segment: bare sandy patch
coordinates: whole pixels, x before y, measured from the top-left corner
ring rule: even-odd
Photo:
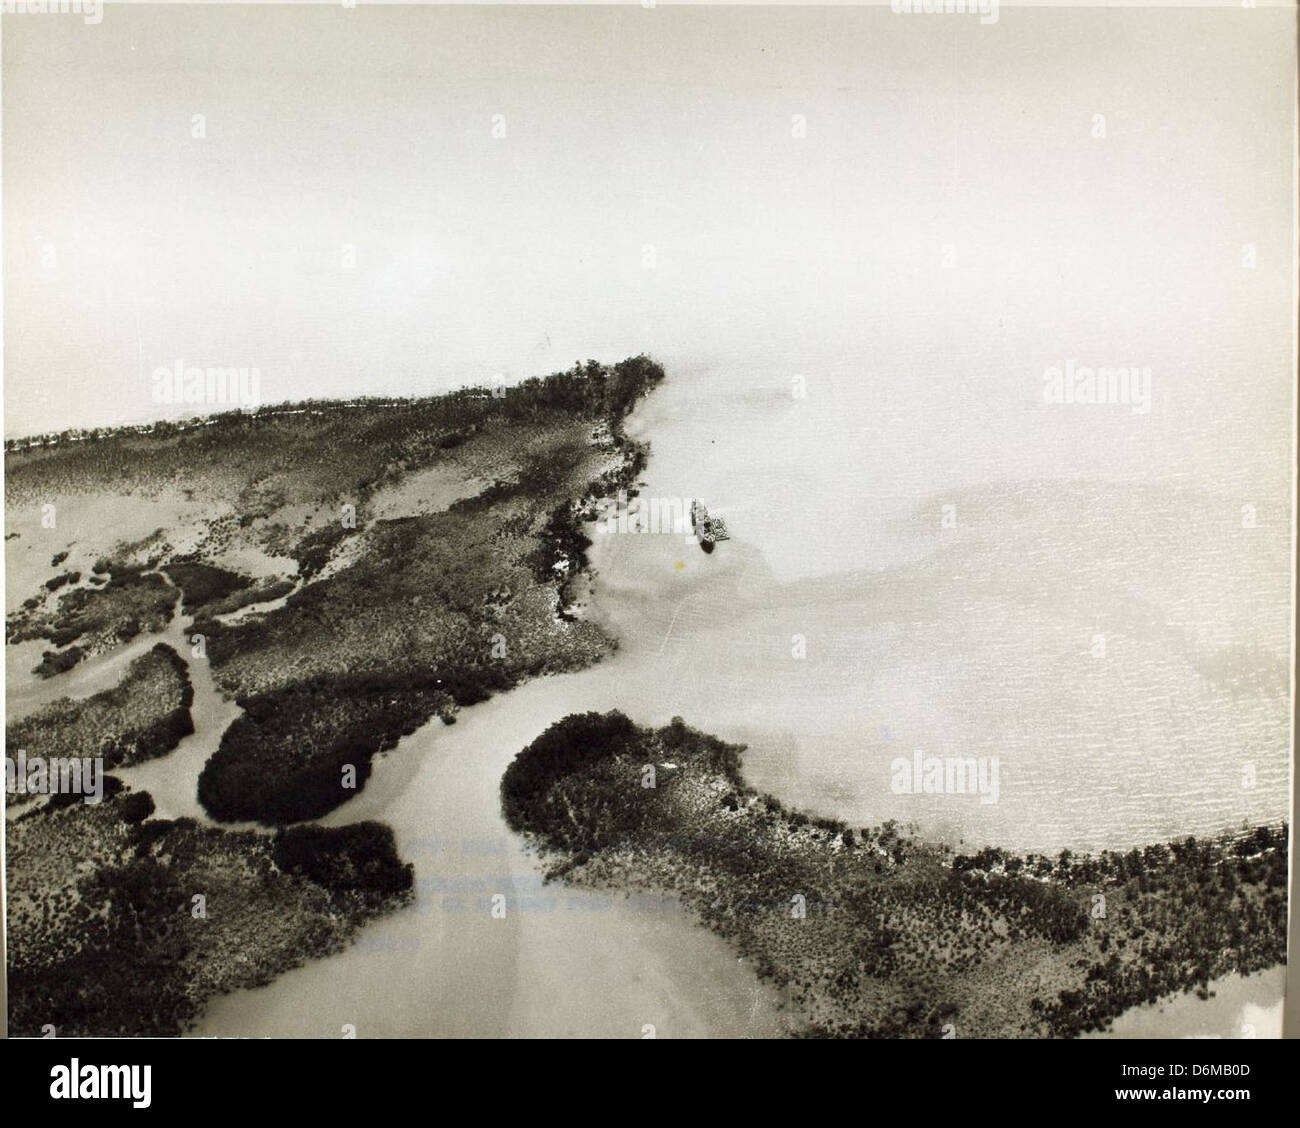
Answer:
[[[426,515],[444,511],[457,501],[476,496],[489,484],[486,480],[469,475],[459,466],[448,464],[440,464],[408,473],[399,480],[376,491],[369,501],[368,510],[372,519],[381,520],[417,515]]]

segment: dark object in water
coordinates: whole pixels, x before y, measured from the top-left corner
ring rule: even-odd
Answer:
[[[702,549],[707,554],[712,553],[717,542],[730,538],[724,521],[719,517],[710,517],[706,508],[700,501],[694,499],[691,506],[691,513],[693,528]]]

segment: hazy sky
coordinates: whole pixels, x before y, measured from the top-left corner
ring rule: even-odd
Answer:
[[[647,349],[670,361],[751,357],[779,325],[823,346],[856,324],[877,332],[959,337],[969,325],[1035,325],[1049,352],[1078,329],[1131,350],[1147,335],[1220,318],[1273,365],[1289,351],[1295,23],[1287,10],[1002,10],[996,26],[971,16],[898,16],[887,9],[379,8],[361,7],[110,7],[95,27],[74,16],[7,16],[3,23],[6,434],[155,417],[149,375],[158,365],[258,366],[264,401],[365,392],[417,393],[505,374],[508,379]],[[1257,268],[1242,269],[1243,245],[1256,245]]]

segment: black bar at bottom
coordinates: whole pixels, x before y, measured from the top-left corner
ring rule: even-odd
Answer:
[[[1282,1101],[1296,1073],[1295,1045],[1275,1040],[1062,1041],[676,1042],[633,1046],[607,1041],[287,1040],[190,1039],[10,1039],[3,1045],[5,1111],[97,1113],[115,1105],[129,1112],[275,1113],[381,1116],[411,1101],[442,1117],[464,1101],[495,1113],[514,1104],[549,1106],[553,1113],[681,1112],[694,1095],[728,1118],[751,1103],[774,1113],[783,1104],[844,1111],[845,1101],[867,1115],[876,1097],[919,1112],[1040,1111],[1067,1106],[1082,1114],[1128,1105],[1177,1107],[1243,1105],[1263,1109],[1262,1102]],[[75,1067],[78,1096],[67,1095]]]

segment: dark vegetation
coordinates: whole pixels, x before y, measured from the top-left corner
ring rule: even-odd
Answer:
[[[315,531],[300,540],[293,550],[293,554],[299,565],[299,573],[304,580],[309,580],[323,570],[338,546],[351,535],[355,535],[356,530],[338,522]]]
[[[661,367],[642,355],[608,366],[592,361],[506,389],[471,388],[422,400],[305,403],[184,423],[44,437],[54,445],[6,444],[9,502],[105,489],[193,496],[192,467],[205,466],[204,497],[213,506],[197,552],[172,558],[164,529],[135,544],[105,548],[89,579],[104,583],[70,591],[49,611],[43,597],[9,620],[9,640],[42,637],[92,653],[169,623],[178,594],[205,646],[218,687],[246,708],[203,773],[200,795],[217,817],[285,822],[318,816],[354,794],[341,786],[343,764],[355,765],[359,787],[369,775],[369,758],[436,714],[452,724],[457,710],[532,676],[581,667],[609,652],[614,642],[573,606],[589,543],[580,528],[596,497],[628,488],[645,464],[645,448],[623,435],[623,416],[664,377]],[[371,520],[369,501],[407,474],[441,465],[490,486],[442,511]],[[297,577],[254,582],[222,560],[228,547],[295,559]],[[285,605],[222,624],[220,615],[283,596]],[[354,506],[356,524],[340,520],[342,503]],[[50,658],[51,672],[67,659]]]
[[[7,642],[44,638],[63,648],[76,640],[86,652],[96,652],[129,640],[142,633],[162,630],[171,619],[178,593],[161,575],[138,566],[126,566],[111,570],[109,581],[97,588],[77,587],[60,596],[54,609],[46,611],[40,602],[25,605],[7,621]]]
[[[615,713],[572,715],[552,726],[518,755],[501,780],[502,809],[510,826],[529,836],[548,862],[548,877],[618,888],[647,888],[675,894],[712,929],[730,940],[788,999],[804,1035],[861,1037],[940,1036],[949,1023],[963,1036],[1067,1036],[1102,1027],[1131,1006],[1186,989],[1206,993],[1210,980],[1234,970],[1248,975],[1285,959],[1287,828],[1260,827],[1240,838],[1195,839],[1118,854],[1018,857],[992,848],[966,857],[902,834],[894,823],[863,829],[793,811],[744,784],[739,749],[690,729],[678,719],[662,730],[642,730]],[[643,787],[646,765],[656,765],[655,787]]]
[[[194,694],[186,665],[172,647],[161,643],[132,661],[118,686],[83,699],[62,698],[5,727],[7,747],[25,750],[30,757],[102,757],[105,769],[120,768],[172,752],[182,738],[195,731],[190,712]],[[21,802],[31,797],[13,794],[8,799]]]
[[[217,599],[204,605],[202,613],[211,616],[226,615],[251,605],[275,600],[287,595],[294,590],[296,585],[293,580],[281,579],[267,581],[254,585],[242,587],[223,598]]]
[[[195,615],[199,610],[224,601],[234,594],[250,587],[252,581],[249,577],[193,559],[174,560],[165,567],[164,572],[183,593],[182,609],[186,615]]]
[[[337,675],[297,682],[282,691],[237,699],[245,712],[224,733],[219,747],[199,775],[198,792],[201,803],[214,818],[227,821],[256,820],[273,824],[320,817],[357,792],[344,787],[344,767],[352,766],[356,791],[368,780],[372,755],[390,748],[454,699],[430,675],[422,685],[366,675]]]
[[[45,1023],[55,1024],[58,1036],[175,1035],[190,1027],[211,995],[264,984],[286,969],[343,948],[366,921],[409,902],[413,871],[397,859],[390,829],[368,822],[338,829],[302,828],[277,836],[205,828],[190,820],[154,820],[149,794],[128,792],[108,776],[105,801],[95,805],[46,806],[10,821],[8,836],[9,926],[9,1022],[12,1035],[40,1037]],[[202,912],[196,911],[194,895],[204,897]]]
[[[620,420],[640,396],[664,378],[661,366],[643,355],[608,366],[590,359],[562,373],[527,380],[497,395],[487,387],[469,387],[430,398],[395,400],[363,397],[349,402],[310,400],[267,407],[257,412],[232,411],[183,422],[158,421],[144,426],[68,431],[5,441],[9,493],[15,497],[48,495],[52,492],[101,492],[107,465],[121,476],[156,483],[188,479],[195,465],[208,466],[212,480],[227,475],[238,478],[242,495],[247,483],[270,477],[285,466],[319,465],[323,483],[369,486],[378,481],[392,457],[428,458],[429,450],[453,450],[478,430],[499,423],[530,422],[549,414]]]
[[[53,1021],[60,1035],[172,1034],[188,1026],[213,993],[265,983],[287,968],[343,947],[366,920],[410,900],[411,869],[397,858],[390,830],[370,823],[335,829],[284,825],[325,813],[355,793],[343,786],[343,766],[353,764],[361,787],[375,755],[433,716],[454,722],[455,712],[533,675],[581,667],[606,653],[614,643],[571,605],[586,560],[575,514],[603,492],[632,485],[646,451],[622,433],[623,415],[664,377],[659,365],[639,356],[615,365],[587,364],[495,394],[480,387],[413,401],[314,402],[185,422],[45,437],[46,445],[6,442],[6,502],[13,509],[61,497],[132,496],[174,507],[185,530],[161,529],[132,544],[114,544],[115,529],[78,528],[76,550],[94,563],[88,576],[44,582],[7,625],[9,641],[40,638],[92,654],[171,623],[178,598],[205,645],[214,680],[244,709],[199,777],[199,795],[216,817],[275,823],[276,833],[224,830],[153,818],[153,800],[107,776],[102,804],[45,801],[9,823],[10,1029],[28,1035]],[[62,740],[61,756],[83,747],[119,766],[165,752],[188,730],[191,693],[183,662],[167,648],[154,648],[114,691],[25,718],[19,737],[35,749]],[[491,483],[474,497],[387,520],[394,488],[424,468],[446,469],[448,483]],[[343,503],[354,505],[355,528],[338,520]],[[198,547],[177,557],[168,538]],[[231,624],[219,618],[246,606],[250,612]],[[252,580],[243,573],[272,570],[276,577]],[[206,914],[194,912],[194,896],[206,897]],[[284,598],[279,608],[249,606]]]
[[[1260,826],[1235,838],[1199,839],[1192,837],[1122,853],[1076,856],[1066,849],[1054,859],[1045,856],[1013,857],[988,849],[973,857],[954,859],[954,868],[990,880],[995,872],[1010,870],[1083,894],[1085,901],[1098,892],[1107,895],[1106,918],[1092,932],[1099,938],[1082,982],[1052,998],[1032,998],[1030,1006],[1054,1035],[1066,1036],[1105,1027],[1127,1007],[1190,989],[1207,998],[1209,980],[1231,971],[1250,972],[1285,962],[1287,825],[1279,827]]]
[[[44,583],[44,587],[51,592],[55,591],[69,583],[75,584],[80,581],[81,576],[80,572],[67,572],[57,575]]]
[[[85,652],[81,647],[73,645],[62,651],[43,651],[41,662],[31,671],[43,680],[65,672],[73,667],[85,657]]]
[[[556,506],[549,519],[539,532],[539,547],[527,558],[538,583],[555,583],[560,596],[560,615],[571,620],[565,608],[570,596],[572,582],[589,564],[586,552],[592,543],[581,528],[582,516],[569,501],[565,501]]]
[[[612,647],[612,640],[568,610],[570,584],[586,564],[577,500],[610,480],[627,485],[644,452],[627,439],[613,439],[614,454],[591,446],[593,424],[621,433],[621,417],[612,417],[663,378],[659,367],[639,357],[610,369],[591,365],[486,397],[471,438],[454,446],[463,451],[493,440],[502,419],[537,425],[537,451],[522,458],[517,481],[501,481],[441,512],[344,527],[338,523],[309,534],[294,549],[305,573],[316,575],[348,536],[365,536],[365,549],[346,565],[297,589],[278,610],[232,626],[201,616],[193,628],[205,635],[215,677],[246,711],[230,728],[200,778],[199,797],[215,818],[279,823],[318,817],[355,794],[342,785],[344,765],[355,768],[358,788],[369,778],[369,759],[437,714],[451,724],[457,711],[531,676],[587,665]]]
[[[370,821],[334,828],[311,826],[290,828],[276,835],[272,855],[275,864],[283,873],[300,875],[333,891],[355,890],[397,895],[412,889],[413,867],[400,861],[395,850],[393,835],[388,827]]]

